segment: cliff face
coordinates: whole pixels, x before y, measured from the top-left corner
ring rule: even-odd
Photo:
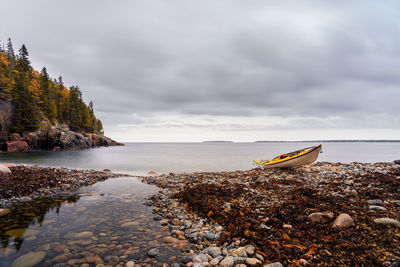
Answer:
[[[20,134],[16,133],[11,134],[9,137],[0,139],[0,146],[3,151],[10,152],[19,152],[41,150],[57,151],[62,150],[71,150],[86,149],[94,147],[107,146],[113,146],[124,145],[105,136],[97,134],[83,134],[71,131],[67,125],[56,125],[54,126],[41,128],[37,131],[29,133],[25,133],[21,136]]]

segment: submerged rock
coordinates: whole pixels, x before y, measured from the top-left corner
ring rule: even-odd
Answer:
[[[7,208],[0,208],[0,217],[4,216],[10,213],[10,210]]]
[[[31,252],[21,256],[14,260],[12,267],[31,267],[36,265],[42,261],[45,258],[46,254],[47,253],[40,251],[42,252]]]

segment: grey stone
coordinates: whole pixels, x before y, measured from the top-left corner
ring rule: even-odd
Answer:
[[[400,222],[394,219],[390,218],[376,218],[378,219],[374,219],[374,222],[378,224],[387,225],[393,225],[400,226]]]
[[[246,261],[247,257],[241,257],[237,256],[239,257],[233,257],[234,263],[235,264],[244,264]]]
[[[382,200],[378,199],[371,199],[373,200],[368,200],[367,203],[371,205],[375,205],[382,204]]]
[[[219,263],[220,265],[226,267],[224,266],[228,267],[233,266],[235,264],[234,259],[232,256],[228,256],[226,257]]]
[[[207,256],[203,253],[200,253],[196,256],[201,259],[202,262],[208,262],[209,261]]]
[[[208,232],[205,234],[205,238],[210,241],[216,240],[215,239],[215,234],[211,233],[212,232]]]
[[[386,208],[381,206],[375,205],[371,205],[370,207],[369,205],[369,210],[373,210],[384,211],[386,210]]]
[[[193,267],[204,267],[204,264],[203,263],[195,262],[194,262],[192,266]]]
[[[264,262],[264,257],[260,254],[256,253],[255,255],[257,259],[258,259],[262,262]]]
[[[214,258],[215,258],[221,255],[222,252],[220,247],[213,246],[211,247],[206,248],[208,249],[203,250],[210,255]]]
[[[272,263],[265,265],[262,266],[264,267],[283,267],[283,265],[279,262],[274,262],[276,263]]]
[[[158,255],[159,251],[158,249],[154,248],[152,249],[150,249],[147,253],[148,256],[150,257],[154,257]]]
[[[152,218],[156,221],[161,221],[163,219],[162,216],[158,215],[156,215]]]

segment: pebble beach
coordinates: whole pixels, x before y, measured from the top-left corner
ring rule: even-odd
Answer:
[[[73,208],[79,211],[78,218],[88,224],[88,229],[68,231],[60,237],[57,232],[50,235],[53,241],[38,248],[34,251],[12,259],[15,266],[25,261],[42,266],[98,266],[190,266],[266,266],[270,267],[289,266],[400,266],[400,244],[400,165],[393,163],[338,163],[321,162],[296,169],[266,169],[258,168],[242,171],[156,174],[139,177],[142,182],[157,186],[158,190],[145,198],[129,198],[129,193],[106,201],[108,205],[100,218],[96,217],[105,204],[94,202],[96,206],[92,211],[78,205],[81,201],[59,197],[56,204],[48,204],[47,210],[56,207],[67,201],[77,203]],[[1,176],[2,207],[0,214],[2,219],[7,218],[8,208],[19,207],[26,214],[29,209],[22,206],[33,200],[48,197],[101,181],[122,176],[108,171],[76,170],[30,166],[12,166],[12,173]],[[28,240],[34,236],[29,230],[21,232]],[[6,230],[14,233],[13,225],[8,225]],[[156,231],[145,229],[154,224]],[[15,250],[7,248],[7,254],[13,254]],[[146,207],[150,208],[150,213],[145,217]],[[50,230],[57,227],[49,223]],[[87,200],[96,199],[94,195]]]

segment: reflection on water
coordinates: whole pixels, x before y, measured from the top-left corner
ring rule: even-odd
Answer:
[[[147,196],[156,192],[157,188],[150,185],[143,184],[135,178],[124,178],[111,179],[86,187],[68,196],[61,196],[43,199],[23,204],[12,208],[12,212],[0,218],[0,235],[2,242],[2,250],[0,258],[0,266],[16,266],[22,262],[29,262],[43,266],[52,266],[56,264],[76,266],[86,263],[94,265],[101,263],[107,264],[118,262],[123,264],[130,260],[152,266],[158,263],[170,263],[174,261],[175,257],[180,256],[180,252],[189,246],[186,241],[173,245],[163,244],[161,240],[168,235],[168,230],[153,219],[152,208],[143,204]],[[155,247],[161,252],[154,258],[149,258],[146,251]]]

